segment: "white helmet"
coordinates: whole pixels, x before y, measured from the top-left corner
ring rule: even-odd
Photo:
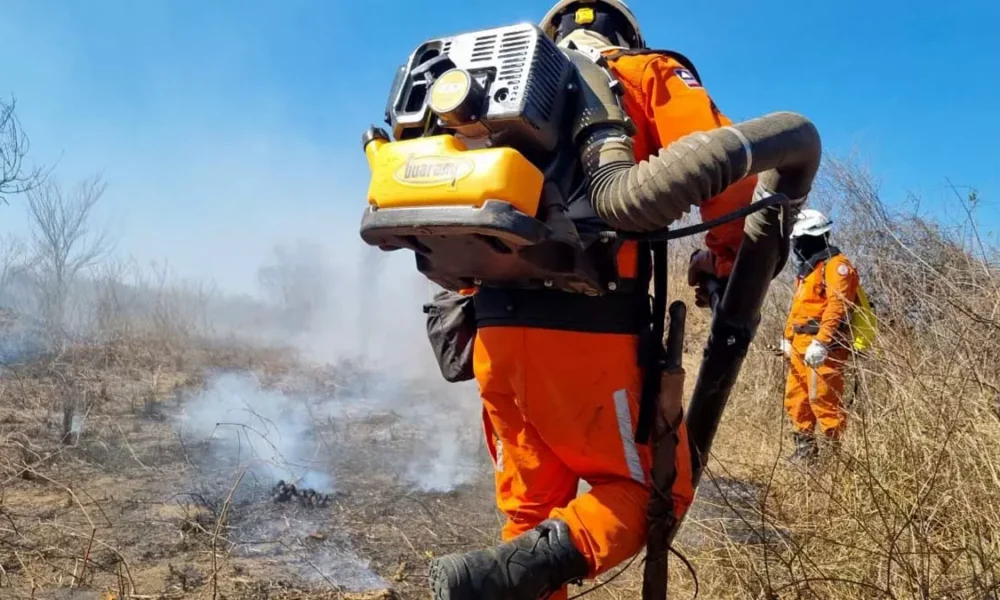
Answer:
[[[632,29],[635,40],[634,49],[645,48],[645,42],[640,29],[638,21],[635,16],[626,4],[620,0],[559,0],[547,13],[540,22],[539,26],[551,39],[555,39],[558,25],[558,19],[571,5],[578,4],[587,9],[587,5],[600,5],[606,9],[610,9],[620,14],[628,23]]]
[[[796,215],[796,219],[790,237],[793,239],[803,236],[820,236],[829,232],[832,227],[832,220],[818,210],[810,209],[803,209]]]

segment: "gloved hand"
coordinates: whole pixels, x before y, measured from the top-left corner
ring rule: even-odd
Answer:
[[[706,276],[712,278],[716,277],[715,264],[715,257],[710,251],[703,249],[694,252],[691,257],[688,272],[688,284],[695,288],[696,306],[706,308],[710,306],[710,293],[704,282]]]
[[[780,349],[783,355],[787,358],[791,358],[792,346],[790,340],[786,339],[787,338],[782,338],[780,345]]]
[[[807,349],[804,356],[804,361],[807,366],[811,368],[816,368],[824,364],[828,357],[828,350],[826,345],[814,339],[810,344]]]

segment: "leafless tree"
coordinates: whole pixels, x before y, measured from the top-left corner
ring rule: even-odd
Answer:
[[[319,246],[303,241],[299,241],[292,247],[278,245],[274,247],[272,261],[258,268],[258,281],[266,297],[282,311],[285,326],[295,333],[306,329],[312,317],[327,301],[329,293],[329,283],[333,276],[329,266],[324,259],[324,252]]]
[[[16,102],[13,98],[9,101],[0,100],[0,202],[6,203],[8,196],[29,191],[38,185],[44,178],[47,173],[38,167],[26,168],[24,161],[30,146],[29,140],[22,128],[15,112]]]
[[[39,298],[43,316],[48,324],[58,330],[65,324],[67,295],[71,284],[82,270],[95,265],[111,248],[106,232],[91,230],[90,218],[92,209],[104,193],[107,186],[99,174],[80,182],[66,193],[57,182],[48,180],[27,192],[30,222],[38,263]]]
[[[9,288],[18,276],[30,268],[32,263],[28,247],[23,240],[11,235],[0,237],[0,302],[4,301],[9,292]]]
[[[92,327],[107,342],[113,341],[120,337],[127,337],[131,332],[133,318],[138,303],[139,287],[141,280],[140,274],[134,260],[113,259],[104,262],[96,271],[94,278],[97,288],[96,299]]]

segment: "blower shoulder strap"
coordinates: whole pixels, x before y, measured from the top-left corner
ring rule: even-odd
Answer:
[[[639,243],[640,258],[645,257],[648,262],[651,253],[651,271],[653,286],[652,307],[650,315],[650,322],[640,337],[639,361],[643,376],[640,400],[640,406],[635,441],[640,444],[648,444],[655,419],[661,384],[661,374],[665,365],[666,354],[663,341],[667,308],[667,241],[658,240]]]

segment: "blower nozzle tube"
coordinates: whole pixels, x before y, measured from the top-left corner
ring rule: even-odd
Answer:
[[[750,175],[759,174],[759,192],[782,193],[793,202],[804,200],[810,190],[821,160],[821,141],[815,126],[803,116],[790,112],[778,112],[719,129],[689,134],[671,144],[646,160],[636,164],[630,138],[616,116],[621,110],[613,89],[608,88],[606,72],[593,62],[574,60],[580,74],[581,88],[575,132],[590,185],[590,200],[598,215],[611,226],[625,231],[646,232],[665,228],[688,211],[723,192],[731,185]],[[612,118],[601,119],[602,114]]]

